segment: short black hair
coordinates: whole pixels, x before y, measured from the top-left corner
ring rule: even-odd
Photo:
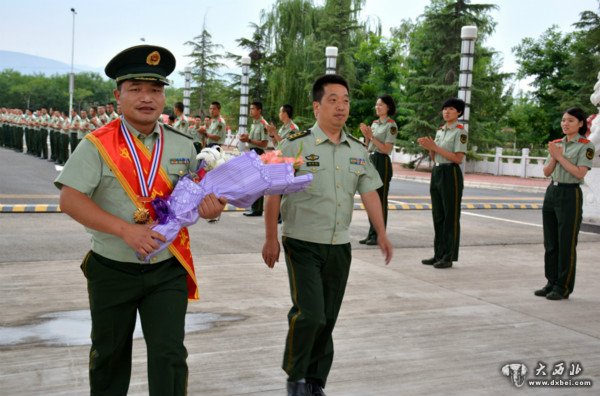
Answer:
[[[258,109],[262,111],[263,107],[263,106],[262,102],[258,101],[254,101],[250,104],[253,106]]]
[[[378,99],[379,99],[388,106],[388,111],[387,115],[389,116],[393,116],[396,112],[396,107],[394,99],[389,95],[385,94],[378,97]]]
[[[444,102],[442,106],[442,110],[447,107],[451,107],[455,109],[459,112],[459,117],[463,115],[464,113],[465,106],[465,102],[461,99],[453,97],[449,98]]]
[[[183,102],[177,102],[174,104],[174,108],[182,112],[184,111],[184,106]]]
[[[282,110],[287,114],[289,118],[293,118],[293,107],[289,104],[286,104],[282,105]]]
[[[220,102],[216,101],[211,102],[211,105],[213,105],[218,109],[220,110],[221,109],[221,105]]]
[[[579,134],[585,137],[586,134],[588,129],[587,122],[587,118],[586,114],[581,108],[577,107],[573,107],[566,110],[564,112],[576,118],[580,121],[584,123],[582,125],[579,129]]]
[[[329,84],[338,84],[344,86],[347,90],[349,95],[350,90],[347,82],[342,76],[335,74],[326,74],[316,79],[313,84],[312,91],[312,96],[313,102],[321,102],[324,94],[324,87]]]

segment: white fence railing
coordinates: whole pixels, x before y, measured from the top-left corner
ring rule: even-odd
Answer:
[[[502,155],[503,149],[497,146],[495,154],[478,154],[483,160],[470,160],[465,163],[465,171],[468,173],[486,173],[496,175],[500,175],[526,177],[536,177],[543,178],[543,167],[546,157],[533,157],[529,156],[530,149],[523,148],[520,156]],[[395,147],[391,155],[392,162],[406,164],[418,160],[421,154],[411,154],[407,153],[401,148]],[[429,158],[422,160],[429,165]]]

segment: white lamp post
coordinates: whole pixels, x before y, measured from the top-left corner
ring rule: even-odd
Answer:
[[[184,70],[184,74],[185,78],[183,95],[184,115],[189,116],[190,112],[190,106],[191,80],[192,76],[190,67],[186,67]]]
[[[324,74],[336,74],[336,67],[338,51],[338,48],[333,46],[329,46],[325,48],[326,64],[326,73]]]
[[[461,37],[462,41],[461,48],[461,52],[460,71],[458,89],[458,98],[463,100],[465,103],[465,111],[460,119],[464,126],[465,129],[468,133],[470,111],[471,95],[472,78],[474,57],[475,43],[477,36],[477,26],[463,26],[461,30]]]
[[[72,42],[71,65],[71,70],[69,76],[69,120],[72,121],[73,98],[74,92],[74,49],[75,27],[75,15],[77,14],[74,8],[69,9],[72,13],[73,18],[72,29]]]
[[[249,69],[251,61],[250,57],[241,57],[242,73],[240,89],[240,110],[238,126],[238,135],[247,133],[249,92]]]

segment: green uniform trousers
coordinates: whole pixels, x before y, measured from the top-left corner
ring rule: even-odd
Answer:
[[[430,187],[430,191],[432,206],[432,212],[434,228],[434,256],[437,260],[452,261],[458,261],[460,238],[460,224],[461,202],[464,185],[462,172],[459,166],[454,163],[450,164],[441,164],[434,166],[432,173]]]
[[[391,160],[389,155],[376,152],[373,152],[370,156],[371,161],[376,169],[384,185],[376,190],[378,194],[382,205],[383,211],[384,225],[387,225],[388,209],[388,201],[389,187],[393,172]],[[369,219],[370,226],[367,239],[377,240],[377,234],[370,220]]]
[[[261,196],[252,204],[251,209],[252,212],[262,214],[264,209],[263,207],[264,205],[264,196]],[[264,151],[263,149],[254,147],[250,149],[254,151],[259,155],[263,155]]]
[[[572,293],[574,288],[576,267],[576,249],[580,227],[582,220],[582,192],[579,184],[556,184],[552,183],[547,189],[544,199],[542,211],[545,255],[545,275],[547,279],[547,287],[565,297]]]
[[[288,314],[289,329],[286,342],[282,368],[289,375],[288,381],[295,381],[305,378],[314,380],[324,387],[333,361],[334,350],[332,334],[343,299],[351,262],[351,244],[333,245],[312,243],[283,236],[283,243],[293,305]]]
[[[183,344],[187,297],[186,271],[174,258],[155,264],[140,264],[113,261],[90,251],[80,266],[87,279],[92,325],[89,372],[91,395],[127,395],[131,372],[132,346],[132,338],[138,311],[147,348],[147,363],[149,390],[150,396],[173,396],[186,394],[188,371],[186,362],[187,352]]]

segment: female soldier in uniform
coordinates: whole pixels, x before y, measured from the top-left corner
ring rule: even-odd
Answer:
[[[430,157],[436,161],[432,171],[430,190],[434,228],[434,257],[422,260],[423,264],[432,265],[436,268],[447,268],[452,267],[452,262],[458,259],[460,235],[460,215],[463,186],[463,176],[459,165],[463,160],[467,147],[467,133],[462,125],[458,123],[458,119],[464,112],[465,102],[457,98],[450,98],[442,105],[442,114],[445,124],[436,132],[435,141],[430,137],[422,137],[418,139],[418,143],[429,152]]]
[[[360,129],[364,137],[370,153],[370,159],[379,174],[384,185],[377,190],[382,205],[383,211],[384,225],[387,224],[389,186],[393,172],[390,155],[393,148],[397,133],[397,126],[394,120],[388,117],[395,115],[396,107],[393,98],[389,95],[383,95],[378,98],[376,102],[375,109],[376,113],[379,118],[372,123],[371,128],[363,123],[360,124]],[[359,243],[369,245],[377,245],[377,234],[371,222],[367,237],[359,241]]]
[[[591,166],[594,156],[594,145],[584,137],[587,130],[586,116],[582,109],[576,108],[569,108],[563,115],[561,122],[561,127],[565,136],[561,139],[554,140],[548,144],[549,155],[543,170],[546,177],[551,176],[552,180],[546,191],[542,210],[543,220],[545,258],[545,275],[548,283],[542,288],[533,292],[537,296],[545,297],[550,300],[559,300],[568,298],[573,291],[574,286],[576,263],[576,248],[579,230],[582,220],[582,194],[580,185]]]

